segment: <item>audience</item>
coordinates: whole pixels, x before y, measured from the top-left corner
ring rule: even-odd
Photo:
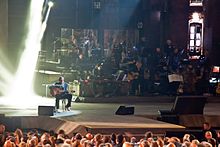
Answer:
[[[177,137],[163,137],[155,136],[151,131],[147,131],[144,135],[142,139],[138,139],[131,134],[127,136],[120,134],[103,135],[99,133],[96,133],[93,138],[93,134],[88,133],[84,136],[78,133],[72,136],[67,136],[64,130],[60,130],[57,134],[55,133],[50,133],[46,132],[40,133],[36,131],[32,131],[24,132],[20,129],[16,129],[14,133],[6,132],[4,124],[0,124],[1,147],[217,147],[219,143],[219,131],[217,138],[213,138],[211,130],[212,130],[210,124],[204,122],[204,130],[206,131],[204,135],[204,139],[199,140],[195,138],[192,134],[185,134],[181,139]]]

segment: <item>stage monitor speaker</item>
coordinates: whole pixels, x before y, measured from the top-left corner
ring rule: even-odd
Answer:
[[[53,106],[38,106],[38,115],[41,116],[53,116],[55,107]]]
[[[134,106],[120,106],[115,113],[117,115],[133,115],[134,113]]]
[[[193,114],[203,114],[204,107],[207,99],[205,96],[177,96],[173,105],[173,108],[170,110],[159,110],[159,113],[162,115],[176,115]]]
[[[176,98],[173,108],[173,111],[177,114],[203,114],[204,107],[206,102],[207,98],[203,96],[180,96]]]

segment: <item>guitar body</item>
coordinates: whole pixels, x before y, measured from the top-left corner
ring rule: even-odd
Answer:
[[[128,72],[128,79],[129,81],[133,80],[138,79],[139,73],[134,72],[130,72],[129,74]]]
[[[62,93],[63,91],[61,87],[55,86],[51,86],[50,88],[49,86],[50,92],[50,93],[53,97]]]

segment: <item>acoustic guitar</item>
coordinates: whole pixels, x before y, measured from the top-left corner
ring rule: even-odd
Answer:
[[[50,93],[53,97],[62,93],[63,91],[63,90],[62,86],[53,85],[49,87],[50,91]]]
[[[128,80],[130,81],[136,79],[138,79],[139,73],[137,72],[129,72],[128,75]]]

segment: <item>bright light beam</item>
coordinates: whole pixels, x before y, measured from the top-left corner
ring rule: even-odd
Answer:
[[[5,94],[5,95],[14,100],[15,98],[19,98],[19,101],[16,101],[18,105],[22,106],[22,105],[30,103],[33,103],[34,101],[32,98],[34,94],[33,89],[33,81],[34,73],[36,66],[38,55],[39,52],[41,48],[41,42],[40,44],[41,38],[38,37],[40,37],[42,32],[42,12],[43,8],[44,0],[32,0],[31,3],[30,10],[28,34],[26,39],[25,42],[25,48],[23,53],[20,59],[19,66],[13,83],[10,89],[12,91],[10,92]]]
[[[40,34],[39,40],[40,38],[40,43],[42,39],[47,26],[47,23],[51,9],[53,6],[54,4],[51,0],[50,2],[49,0],[48,5],[49,6],[45,17],[44,23],[43,21]]]
[[[12,74],[8,69],[12,69],[11,65],[6,58],[5,54],[0,50],[0,60],[1,58],[0,62],[1,60],[0,65],[0,81],[1,83],[5,83],[4,86],[5,84],[5,88],[0,88],[0,92],[2,93],[7,92],[4,90],[8,89],[6,87],[7,84],[8,86],[10,82],[11,83],[13,79],[13,75]]]

